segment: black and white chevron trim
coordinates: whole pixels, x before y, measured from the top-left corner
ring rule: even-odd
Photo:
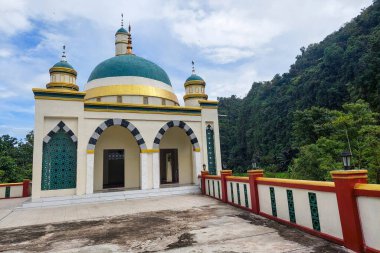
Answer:
[[[71,129],[62,121],[60,121],[54,129],[49,132],[43,139],[44,144],[45,143],[47,143],[51,140],[52,136],[60,130],[63,129],[70,137],[75,144],[76,144],[78,139],[77,138]]]
[[[195,134],[191,128],[184,122],[175,120],[176,121],[170,121],[165,124],[159,131],[154,140],[153,147],[153,149],[159,149],[159,145],[162,138],[165,132],[170,128],[176,126],[182,128],[189,137],[194,149],[197,148],[199,148],[199,143],[197,138]]]
[[[87,150],[94,150],[97,142],[100,136],[108,127],[115,126],[121,126],[128,129],[132,134],[136,140],[140,148],[140,150],[145,150],[147,149],[146,144],[143,138],[137,128],[131,123],[126,120],[122,119],[114,118],[116,119],[109,119],[105,121],[96,128],[89,141],[87,148]]]

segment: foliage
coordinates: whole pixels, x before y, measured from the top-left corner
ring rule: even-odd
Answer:
[[[6,135],[0,136],[0,183],[6,183],[19,182],[26,178],[31,179],[32,173],[32,166],[33,144],[33,131],[27,134],[24,142],[20,141],[13,137]]]
[[[352,159],[353,167],[360,169],[368,169],[370,181],[375,182],[380,164],[380,127],[377,123],[378,114],[371,111],[368,104],[361,100],[356,103],[348,103],[343,105],[343,111],[336,111],[319,108],[313,108],[300,112],[293,126],[298,126],[303,122],[308,119],[311,114],[316,111],[324,111],[324,115],[321,115],[322,121],[316,121],[311,125],[311,129],[319,129],[321,133],[317,140],[313,141],[302,146],[297,158],[293,162],[291,169],[293,177],[302,179],[325,180],[331,179],[329,171],[343,168],[340,153],[344,150],[351,151],[353,155]],[[299,131],[292,131],[296,139],[303,137],[308,140],[315,138],[315,131],[308,131],[300,133]]]
[[[251,89],[246,97],[240,99],[235,96],[227,98],[219,98],[219,113],[228,117],[220,117],[220,126],[222,153],[222,159],[228,168],[238,171],[243,171],[251,167],[253,160],[258,160],[261,167],[275,166],[278,171],[288,171],[290,164],[300,151],[306,155],[319,154],[324,152],[323,145],[338,148],[346,148],[340,147],[336,140],[328,138],[324,141],[320,137],[329,136],[333,132],[340,138],[346,135],[345,129],[338,133],[334,129],[344,126],[353,140],[359,140],[358,135],[373,140],[374,136],[365,137],[363,129],[359,128],[366,119],[347,119],[345,114],[341,115],[340,111],[349,109],[342,106],[347,103],[352,103],[361,99],[368,103],[373,112],[380,112],[380,1],[375,1],[372,5],[366,9],[357,17],[319,43],[312,44],[305,48],[301,48],[301,54],[297,56],[295,62],[287,73],[275,75],[271,81],[253,83]],[[304,164],[304,166],[316,167],[320,168],[325,166],[323,162],[319,160],[320,164]],[[361,148],[357,158],[376,151],[363,151]],[[326,178],[326,172],[313,176],[313,178],[321,177]],[[364,166],[364,159],[359,159],[360,167]],[[336,160],[335,154],[331,154],[331,162]],[[333,123],[330,118],[340,117],[337,121]],[[376,164],[378,161],[369,161],[365,164]],[[312,144],[316,146],[304,147]],[[353,144],[356,148],[355,153],[359,148]],[[378,145],[374,141],[373,146]],[[346,123],[353,124],[345,126]]]

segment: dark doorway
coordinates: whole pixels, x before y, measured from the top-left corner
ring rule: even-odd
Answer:
[[[124,150],[116,149],[110,149],[108,150],[104,150],[104,154],[103,177],[103,188],[109,188],[124,187]]]
[[[178,162],[178,150],[176,149],[160,149],[160,180],[161,184],[179,183]]]

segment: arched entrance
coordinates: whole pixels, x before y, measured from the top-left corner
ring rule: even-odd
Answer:
[[[175,184],[181,185],[188,184],[192,184],[197,182],[196,177],[197,173],[200,173],[200,157],[199,152],[200,150],[198,140],[193,131],[184,121],[170,121],[163,126],[155,137],[153,148],[159,152],[153,155],[153,185],[155,189],[166,185]]]
[[[116,188],[139,189],[142,185],[140,151],[146,149],[145,142],[137,128],[128,121],[121,119],[109,119],[101,124],[95,131],[90,139],[87,150],[87,185],[86,192],[90,193],[108,188]]]

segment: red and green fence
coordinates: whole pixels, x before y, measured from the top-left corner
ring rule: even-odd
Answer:
[[[31,190],[31,181],[27,179],[26,179],[22,181],[24,182],[14,183],[8,183],[0,184],[0,199],[26,197],[30,196]]]
[[[200,176],[202,193],[232,205],[294,227],[344,246],[356,252],[375,252],[380,253],[380,185],[367,184],[367,170],[336,171],[331,172],[334,182],[327,182],[270,178],[263,177],[263,170],[248,170],[248,177],[240,177],[232,176],[232,170],[222,170],[219,176],[210,175],[204,170]]]

